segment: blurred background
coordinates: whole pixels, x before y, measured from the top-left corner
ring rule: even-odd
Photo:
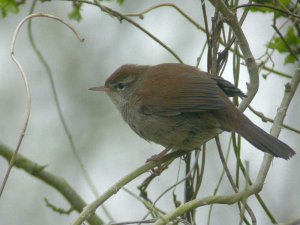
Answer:
[[[84,5],[82,11],[83,20],[79,23],[68,19],[67,14],[72,7],[70,2],[55,1],[48,3],[38,3],[35,11],[53,14],[70,22],[85,39],[84,43],[79,42],[70,30],[58,22],[45,18],[35,18],[32,23],[34,38],[40,50],[47,60],[52,70],[62,110],[81,158],[90,174],[99,194],[103,192],[121,178],[142,164],[152,155],[161,151],[164,147],[142,140],[123,121],[116,109],[105,94],[88,91],[88,88],[103,84],[108,76],[121,65],[127,63],[151,65],[168,62],[177,62],[173,56],[146,35],[125,21],[120,22],[92,6]],[[66,179],[88,204],[95,199],[84,179],[79,166],[72,153],[65,133],[60,122],[46,72],[30,45],[25,25],[18,36],[15,52],[29,79],[32,97],[32,111],[27,132],[21,147],[21,153],[38,164],[47,166],[47,170]],[[54,189],[19,169],[13,169],[0,202],[0,224],[69,224],[79,215],[74,212],[68,216],[59,214],[46,207],[44,197],[58,207],[68,209],[69,205]],[[13,33],[17,25],[29,13],[29,6],[23,6],[19,15],[9,15],[0,22],[0,142],[15,149],[25,116],[26,103],[25,90],[20,73],[10,57],[10,44]],[[300,211],[300,169],[298,147],[300,143],[299,136],[284,128],[280,135],[280,139],[289,144],[298,154],[289,161],[275,159],[268,175],[262,194],[264,200],[280,223],[299,217]],[[181,57],[186,64],[195,65],[205,40],[205,34],[198,30],[172,8],[162,8],[145,15],[145,19],[132,18],[169,46]],[[251,105],[257,110],[273,118],[284,94],[284,85],[290,80],[271,74],[267,79],[260,79],[260,89]],[[271,26],[273,16],[266,14],[250,13],[243,26],[255,59],[264,54],[266,44],[274,32]],[[139,202],[127,193],[121,190],[106,202],[106,206],[116,221],[140,220],[148,211]],[[208,145],[205,174],[199,197],[207,196],[212,194],[222,171],[222,166],[213,140]],[[178,171],[183,178],[184,165],[178,158],[149,188],[149,197],[154,199],[171,184],[175,183]],[[239,212],[236,206],[219,205],[214,207],[211,224],[230,224],[239,221]],[[121,6],[113,2],[105,2],[106,5],[123,13],[140,12],[149,7],[163,2],[159,1],[127,1]],[[254,179],[264,155],[243,140],[243,158],[250,161],[250,174]],[[203,24],[200,1],[178,1],[173,2],[197,22]],[[299,100],[300,94],[298,89],[289,109],[285,123],[299,129],[300,125],[299,117],[300,113]],[[249,202],[260,224],[271,224],[255,198],[251,197]],[[284,65],[284,56],[274,55],[275,68],[292,76],[295,66]],[[157,204],[167,212],[174,209],[171,192]],[[267,124],[247,110],[247,117],[268,132],[272,124]],[[202,207],[197,214],[198,224],[205,224],[209,207]],[[150,174],[145,174],[125,187],[138,194],[137,186]],[[242,65],[240,87],[245,92],[249,74]],[[224,77],[232,82],[232,58],[230,56]],[[0,177],[2,182],[7,166],[7,162],[0,156]],[[220,194],[232,193],[226,177]],[[232,151],[229,162],[230,168],[235,168],[235,158]],[[222,133],[221,138],[227,147],[229,134]],[[181,185],[176,190],[179,200],[183,199]],[[205,56],[199,66],[206,71]],[[100,217],[108,221],[103,211],[98,209]],[[213,8],[209,7],[208,12],[209,18],[213,16]]]

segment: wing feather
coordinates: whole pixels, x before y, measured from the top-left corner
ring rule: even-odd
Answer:
[[[154,114],[177,115],[180,113],[191,112],[198,112],[210,110],[218,110],[223,109],[226,105],[227,97],[220,88],[215,80],[211,79],[207,73],[196,70],[187,73],[180,71],[173,70],[171,71],[166,71],[163,78],[152,71],[149,71],[150,75],[145,78],[142,85],[143,89],[136,90],[137,95],[143,100],[141,110],[146,109],[145,114]],[[160,82],[160,89],[154,87]]]

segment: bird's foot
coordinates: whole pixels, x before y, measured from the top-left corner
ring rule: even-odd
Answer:
[[[153,169],[151,170],[153,174],[157,175],[158,177],[162,172],[164,170],[168,167],[167,163],[165,166],[161,161],[162,159],[172,148],[171,144],[170,146],[169,146],[161,152],[158,154],[153,155],[145,161],[147,162],[145,163],[151,162],[153,161],[157,163],[157,169]]]
[[[169,146],[158,154],[153,155],[149,158],[146,160],[146,163],[153,161],[158,162],[160,162],[165,155],[172,149],[172,145]]]

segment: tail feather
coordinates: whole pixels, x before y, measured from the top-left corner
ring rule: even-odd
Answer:
[[[272,136],[253,123],[245,116],[242,113],[240,114],[241,118],[238,123],[236,120],[230,124],[231,129],[236,132],[238,133],[253,145],[257,148],[264,152],[270,153],[271,154],[276,157],[285,158],[283,159],[288,159],[295,155],[295,151],[290,147],[289,146],[278,139]]]

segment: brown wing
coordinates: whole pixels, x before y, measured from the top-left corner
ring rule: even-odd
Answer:
[[[174,70],[166,73],[163,77],[152,74],[146,77],[143,83],[143,89],[138,89],[136,93],[143,99],[141,109],[143,113],[148,114],[177,115],[184,112],[198,112],[202,111],[223,109],[226,105],[226,97],[219,87],[216,81],[210,78],[207,73],[198,71],[186,73],[179,72],[174,74]],[[155,88],[159,82],[160,88]]]

